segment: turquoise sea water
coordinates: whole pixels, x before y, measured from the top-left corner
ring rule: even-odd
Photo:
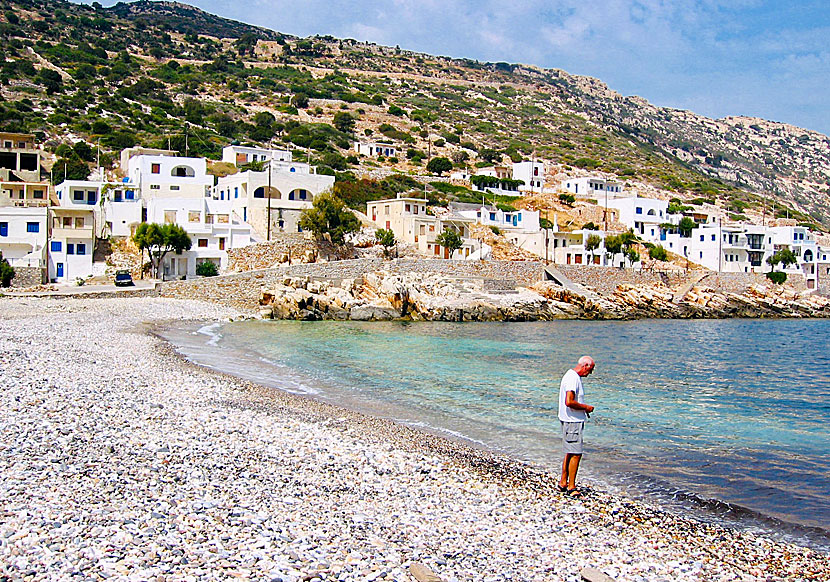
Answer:
[[[453,436],[557,470],[561,458],[557,412],[559,379],[581,354],[590,354],[597,360],[596,372],[585,380],[586,400],[597,407],[586,430],[585,474],[633,494],[651,498],[670,508],[782,534],[827,550],[830,543],[830,321],[659,321],[452,324],[448,323],[244,322],[201,326],[165,334],[192,360],[278,388],[300,393]]]

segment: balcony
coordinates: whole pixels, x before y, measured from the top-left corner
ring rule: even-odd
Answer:
[[[93,230],[92,225],[88,227],[80,228],[74,228],[56,227],[52,229],[51,238],[56,239],[71,239],[75,238],[86,239],[91,239],[93,236]]]

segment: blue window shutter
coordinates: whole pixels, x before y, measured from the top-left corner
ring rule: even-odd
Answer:
[[[7,237],[8,235],[8,223],[6,222],[0,222],[0,236]]]
[[[60,241],[52,241],[51,244],[50,248],[51,252],[61,252],[62,250],[62,242]]]
[[[67,243],[67,247],[66,254],[69,255],[74,255],[75,253],[75,249],[74,244],[70,243]]]
[[[85,244],[79,242],[76,246],[76,254],[79,255],[85,255]]]

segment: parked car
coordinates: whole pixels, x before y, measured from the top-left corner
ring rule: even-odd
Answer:
[[[128,270],[118,270],[115,274],[115,278],[114,282],[115,286],[132,286],[134,285],[132,277]]]

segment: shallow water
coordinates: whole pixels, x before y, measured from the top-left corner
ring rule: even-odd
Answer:
[[[830,321],[760,320],[677,321],[662,320],[626,322],[465,323],[239,322],[168,331],[166,336],[194,361],[271,386],[462,438],[514,457],[556,468],[561,459],[557,410],[559,379],[581,354],[590,354],[598,361],[595,373],[585,380],[586,400],[597,407],[586,429],[584,472],[630,494],[652,498],[669,509],[694,512],[699,517],[762,530],[823,549],[830,549],[830,387]]]

